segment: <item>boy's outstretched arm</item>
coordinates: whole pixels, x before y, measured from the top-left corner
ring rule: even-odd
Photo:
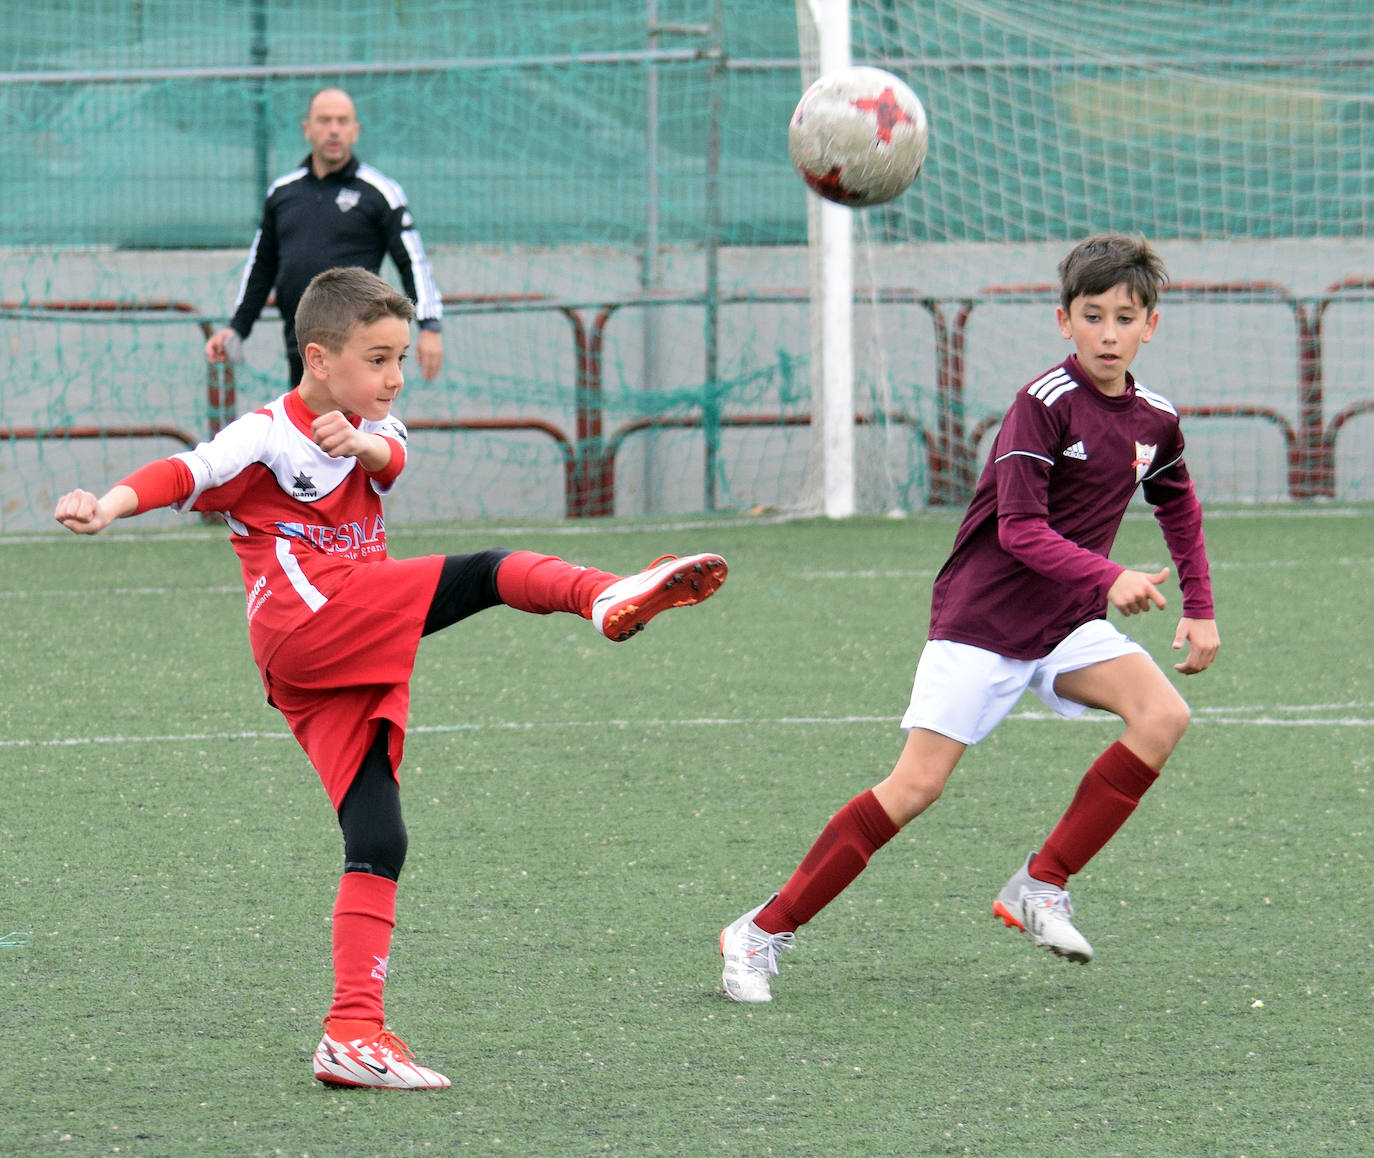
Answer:
[[[96,534],[116,520],[184,500],[194,493],[195,485],[190,469],[176,457],[149,463],[115,484],[100,498],[84,490],[71,491],[60,498],[55,509],[55,519],[76,534]]]
[[[55,519],[74,533],[95,535],[117,519],[134,514],[139,506],[138,494],[130,487],[121,483],[114,486],[104,495],[98,498],[90,492],[78,489],[65,494],[58,500],[55,510]]]
[[[1196,674],[1207,669],[1217,657],[1220,644],[1219,633],[1214,619],[1196,619],[1185,617],[1180,619],[1172,647],[1179,651],[1187,644],[1189,649],[1187,657],[1181,662],[1174,665],[1174,669],[1182,674]]]

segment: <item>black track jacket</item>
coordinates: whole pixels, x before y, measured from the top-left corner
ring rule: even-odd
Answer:
[[[390,253],[422,328],[437,328],[443,309],[425,251],[400,185],[372,166],[353,158],[342,168],[320,179],[314,176],[308,155],[300,167],[278,178],[267,191],[262,219],[252,244],[229,326],[246,339],[274,287],[288,354],[297,353],[294,325],[295,308],[312,277],[328,268],[359,266],[378,274],[384,256]]]

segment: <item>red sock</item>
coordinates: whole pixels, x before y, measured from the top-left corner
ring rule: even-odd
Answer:
[[[536,614],[567,612],[590,619],[593,599],[602,590],[620,577],[610,573],[570,564],[559,558],[528,551],[514,551],[501,562],[497,574],[497,590],[503,602],[514,609]]]
[[[758,927],[768,933],[791,932],[809,921],[861,873],[874,853],[896,835],[898,830],[870,789],[855,797],[833,817],[774,901],[754,919]]]
[[[1068,877],[1080,871],[1124,824],[1159,773],[1118,741],[1101,754],[1084,776],[1069,807],[1028,867],[1032,877],[1064,888]]]
[[[360,872],[347,872],[341,878],[333,913],[333,956],[335,976],[334,998],[328,1016],[339,1021],[369,1020],[384,1023],[382,992],[387,972],[392,932],[395,924],[395,903],[397,883],[387,878]]]

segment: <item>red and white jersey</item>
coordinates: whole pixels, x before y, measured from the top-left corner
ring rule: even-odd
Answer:
[[[257,662],[263,667],[288,633],[310,620],[357,567],[387,558],[386,533],[381,501],[404,465],[406,428],[394,415],[378,421],[354,419],[359,430],[386,437],[392,444],[392,460],[382,475],[371,476],[354,457],[332,458],[315,444],[309,431],[314,417],[294,389],[258,410],[239,417],[194,450],[174,456],[191,471],[195,490],[172,507],[224,514],[245,582],[250,639]]]

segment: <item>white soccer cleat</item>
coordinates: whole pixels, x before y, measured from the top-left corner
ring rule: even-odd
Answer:
[[[344,1041],[331,1037],[329,1022],[326,1018],[324,1035],[314,1054],[314,1077],[324,1084],[336,1086],[415,1090],[446,1089],[452,1085],[447,1077],[416,1063],[412,1052],[400,1038],[382,1027],[370,1036]]]
[[[767,901],[743,915],[722,930],[720,937],[720,951],[724,961],[722,980],[725,992],[733,1001],[749,1003],[766,1003],[772,1001],[770,976],[778,973],[778,951],[794,947],[795,934],[790,932],[769,934],[754,924],[753,920],[778,894],[774,894]]]
[[[1009,927],[1014,927],[1032,935],[1035,944],[1073,962],[1086,963],[1092,960],[1094,950],[1072,923],[1073,911],[1068,891],[1030,876],[1027,868],[1035,854],[1031,853],[1026,862],[1002,889],[993,905],[993,912]]]
[[[591,619],[596,629],[612,641],[624,641],[644,628],[653,617],[667,609],[692,605],[703,601],[715,592],[726,579],[727,565],[720,556],[713,554],[698,554],[680,558],[665,555],[643,571],[612,583],[593,599]]]

